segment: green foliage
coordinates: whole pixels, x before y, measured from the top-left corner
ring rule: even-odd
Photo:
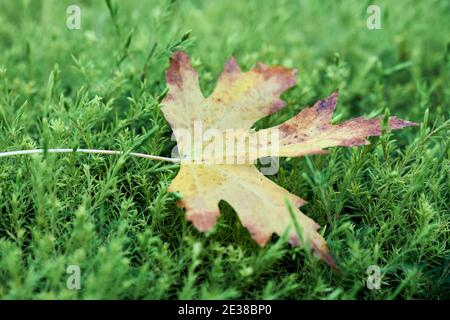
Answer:
[[[422,123],[420,128],[409,128],[373,139],[371,145],[348,149],[332,149],[329,155],[280,160],[280,172],[272,178],[280,185],[310,201],[302,210],[319,223],[341,270],[336,273],[301,248],[290,247],[280,238],[263,248],[256,246],[227,203],[220,204],[223,213],[214,231],[203,235],[184,220],[183,212],[175,206],[176,195],[164,191],[178,170],[178,165],[132,158],[72,154],[60,155],[51,154],[0,159],[0,297],[4,299],[96,299],[174,299],[178,298],[213,299],[376,299],[450,298],[450,225],[448,111],[450,93],[448,23],[450,16],[448,1],[378,1],[382,11],[382,30],[366,29],[368,1],[125,1],[80,1],[82,24],[81,30],[66,29],[66,9],[73,1],[5,1],[0,12],[0,151],[49,147],[114,149],[169,156],[174,143],[159,106],[165,91],[164,73],[173,50],[188,50],[201,75],[204,92],[210,92],[226,60],[233,53],[245,69],[260,61],[299,69],[299,86],[284,95],[288,108],[255,124],[259,128],[279,123],[315,100],[326,97],[338,86],[341,92],[335,122],[359,115],[373,116],[387,114]],[[379,291],[366,289],[367,266],[380,265],[383,280]],[[81,290],[69,290],[66,285],[68,265],[81,266]]]

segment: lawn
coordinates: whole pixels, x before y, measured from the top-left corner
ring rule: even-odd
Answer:
[[[92,148],[124,151],[125,155],[49,154],[0,158],[0,298],[7,299],[450,299],[450,233],[449,156],[450,40],[449,36],[450,6],[448,1],[315,1],[311,0],[197,1],[94,1],[20,0],[0,3],[0,152],[44,148]],[[291,245],[275,235],[265,247],[257,246],[228,203],[220,203],[222,214],[212,232],[200,233],[185,219],[183,210],[176,207],[177,195],[165,191],[179,170],[179,164],[129,157],[126,153],[131,151],[170,157],[174,144],[170,128],[161,111],[161,101],[166,93],[165,73],[173,51],[186,50],[199,73],[204,94],[210,93],[228,58],[233,55],[246,71],[258,62],[298,68],[297,86],[282,95],[288,107],[254,124],[257,129],[279,124],[339,87],[340,98],[333,121],[338,122],[357,116],[395,115],[421,124],[370,139],[371,145],[354,148],[330,148],[330,154],[281,159],[279,172],[269,178],[289,191],[309,201],[301,210],[318,223],[340,270],[335,271],[303,249]],[[368,29],[368,5],[377,4],[381,10],[381,29]],[[67,28],[67,6],[76,4],[80,9],[80,29]],[[380,271],[379,286],[368,288],[369,266]],[[68,286],[73,266],[80,267],[80,289]]]

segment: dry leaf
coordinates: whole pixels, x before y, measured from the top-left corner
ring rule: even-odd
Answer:
[[[324,153],[323,148],[335,146],[354,146],[368,143],[365,137],[381,135],[381,118],[369,119],[357,118],[332,126],[330,121],[337,102],[338,92],[316,103],[313,107],[304,109],[296,116],[276,127],[252,133],[251,127],[256,121],[281,109],[285,104],[279,96],[295,84],[295,70],[281,67],[271,67],[261,64],[247,72],[242,72],[233,57],[227,64],[212,94],[206,99],[200,91],[197,72],[193,68],[186,53],[177,51],[172,57],[166,76],[169,91],[163,102],[163,113],[174,131],[180,153],[183,158],[179,172],[169,188],[170,192],[180,192],[182,197],[178,204],[186,210],[186,216],[199,231],[207,231],[213,227],[220,213],[218,204],[222,199],[232,206],[255,241],[261,245],[267,243],[273,233],[282,234],[287,231],[291,243],[300,245],[300,240],[295,229],[286,204],[286,198],[291,202],[304,239],[318,256],[331,266],[335,266],[334,260],[329,254],[325,240],[317,231],[319,225],[296,208],[304,204],[304,200],[280,187],[258,171],[252,162],[257,158],[273,154],[268,151],[275,142],[268,133],[270,129],[280,133],[277,138],[277,155],[290,157],[311,154]],[[235,163],[223,163],[223,159],[231,153],[223,148],[223,154],[205,153],[206,147],[198,144],[199,137],[195,137],[196,126],[201,126],[204,133],[209,130],[225,134],[232,131],[224,140],[225,144],[238,137],[245,139],[245,149],[232,152]],[[416,124],[392,116],[389,120],[389,129],[397,129]],[[192,161],[192,154],[203,154],[199,162]],[[235,164],[244,158],[247,162],[243,164]],[[183,136],[187,131],[191,137]],[[259,153],[253,153],[257,148]]]

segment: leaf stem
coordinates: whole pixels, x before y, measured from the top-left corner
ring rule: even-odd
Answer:
[[[112,150],[85,149],[84,149],[33,149],[29,150],[21,150],[6,152],[0,152],[0,158],[12,156],[20,155],[41,154],[46,152],[49,153],[73,153],[71,152],[78,153],[96,154],[115,155],[120,155],[125,154],[125,152]],[[165,161],[175,163],[179,163],[181,159],[175,158],[171,158],[158,156],[132,152],[128,155],[135,157],[143,158],[148,159],[160,161]]]

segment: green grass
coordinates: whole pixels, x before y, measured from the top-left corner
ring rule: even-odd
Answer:
[[[276,236],[264,249],[256,246],[228,204],[221,204],[222,214],[215,229],[207,234],[198,233],[184,218],[184,212],[175,206],[176,196],[165,191],[178,170],[178,165],[132,158],[74,154],[26,156],[0,159],[0,297],[4,299],[95,299],[175,299],[179,298],[216,299],[450,299],[449,121],[450,41],[448,30],[450,7],[447,1],[375,1],[382,9],[382,30],[367,30],[366,25],[368,1],[125,1],[112,1],[111,11],[103,1],[21,1],[1,1],[0,15],[0,151],[52,147],[113,149],[169,156],[174,144],[170,129],[160,110],[160,100],[166,89],[164,74],[172,51],[187,50],[200,74],[203,91],[209,93],[229,56],[234,54],[245,70],[259,61],[298,69],[298,86],[284,95],[288,108],[256,124],[258,128],[275,125],[339,87],[341,96],[334,119],[339,122],[357,115],[371,116],[389,114],[420,123],[420,127],[408,128],[371,139],[372,145],[356,148],[335,148],[327,155],[281,160],[281,171],[270,179],[310,202],[302,210],[320,224],[341,272],[334,271],[302,249],[290,246]],[[66,29],[66,6],[77,3],[81,8],[82,30]],[[380,290],[366,289],[367,267],[378,264],[383,276]],[[68,265],[81,266],[81,290],[69,290],[66,286]]]

